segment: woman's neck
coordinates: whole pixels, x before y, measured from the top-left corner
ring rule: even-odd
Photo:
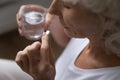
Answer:
[[[93,39],[89,45],[89,49],[88,47],[89,51],[88,53],[89,57],[90,57],[95,60],[99,63],[102,65],[100,66],[115,66],[116,64],[116,66],[119,65],[120,65],[120,57],[119,57],[111,52],[110,54],[110,52],[108,53],[107,49],[106,49],[104,44],[104,40],[99,39],[98,41],[96,38],[96,41],[94,40]]]
[[[77,59],[75,63],[76,66],[83,68],[91,69],[94,68],[100,68],[107,67],[120,66],[120,58],[114,54],[108,55],[104,46],[104,42],[99,40],[97,41],[92,40],[91,42],[90,40],[90,44],[83,50],[81,54]]]

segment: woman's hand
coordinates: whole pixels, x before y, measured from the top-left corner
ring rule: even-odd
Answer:
[[[42,6],[29,4],[30,5],[25,5],[21,6],[16,16],[18,27],[19,34],[22,36],[24,36],[22,30],[23,25],[22,21],[22,17],[25,12],[32,11],[32,10],[37,11],[42,11],[40,12],[45,11],[47,12],[47,9],[43,7]]]
[[[36,80],[54,80],[55,74],[54,58],[51,48],[49,44],[49,36],[45,33],[44,35],[43,33],[42,39],[42,43],[38,42],[34,42],[33,44],[26,47],[23,51],[19,51],[17,54],[16,59],[15,59],[17,63],[21,68],[21,69],[29,74]]]
[[[62,47],[65,47],[69,41],[70,40],[69,36],[68,38],[64,32],[63,28],[64,24],[63,26],[60,21],[58,16],[52,15],[48,12],[48,9],[38,5],[24,5],[22,6],[21,6],[16,16],[17,20],[19,34],[22,36],[24,36],[23,32],[22,31],[22,26],[23,28],[22,24],[23,26],[22,21],[22,16],[24,12],[24,11],[33,10],[45,10],[47,12],[46,17],[46,19],[44,27],[45,29],[49,29],[50,30],[52,35],[54,39],[57,43],[58,44]]]

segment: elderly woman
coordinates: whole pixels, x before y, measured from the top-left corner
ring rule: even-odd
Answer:
[[[42,43],[40,42],[36,42],[31,45],[27,47],[22,51],[18,52],[17,56],[16,57],[16,61],[21,68],[26,72],[30,74],[35,80],[119,80],[120,78],[119,73],[120,75],[120,0],[53,0],[53,1],[49,9],[49,13],[53,15],[59,16],[60,23],[59,24],[61,23],[63,28],[66,35],[72,38],[68,44],[66,48],[62,54],[59,58],[56,63],[55,63],[52,51],[48,41],[49,41],[49,39],[48,35],[44,33],[42,37]],[[20,21],[19,16],[18,18],[18,24]],[[50,19],[50,15],[47,17]],[[52,25],[57,27],[58,25]],[[19,31],[22,33],[19,27]],[[86,38],[84,39],[79,39],[81,38]],[[51,21],[51,20],[48,20],[48,22]],[[20,15],[18,12],[18,16]],[[51,28],[51,32],[52,34],[52,30]],[[46,23],[47,25],[47,20]]]

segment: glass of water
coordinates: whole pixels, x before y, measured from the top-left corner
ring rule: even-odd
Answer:
[[[46,13],[46,11],[42,10],[43,11],[34,10],[30,10],[25,12],[24,11],[22,18],[22,26],[23,24],[22,28],[23,36],[28,39],[31,40],[39,40],[41,38],[42,34],[45,30],[44,28]]]

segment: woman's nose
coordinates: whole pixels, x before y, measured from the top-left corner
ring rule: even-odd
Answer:
[[[60,8],[58,0],[53,0],[53,1],[50,6],[49,9],[49,13],[53,15],[58,15],[59,13],[59,6]]]

